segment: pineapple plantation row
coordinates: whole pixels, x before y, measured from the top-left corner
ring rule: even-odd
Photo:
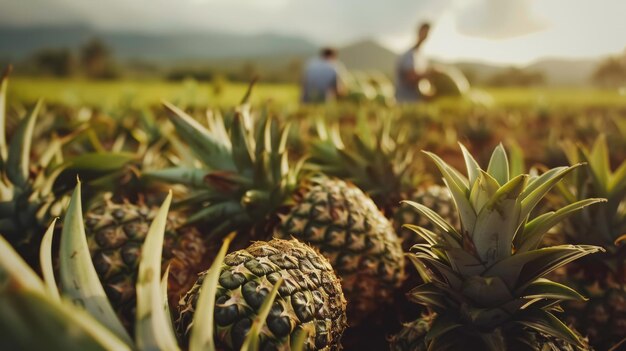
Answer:
[[[386,107],[370,103],[302,107],[296,111],[269,103],[254,107],[249,103],[254,83],[235,109],[192,108],[167,102],[154,108],[102,110],[39,103],[27,109],[7,101],[8,69],[0,86],[0,350],[619,350],[626,347],[626,251],[622,245],[626,232],[626,110],[599,106],[575,110],[525,107],[512,110],[471,106]]]

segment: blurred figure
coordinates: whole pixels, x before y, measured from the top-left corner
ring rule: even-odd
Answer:
[[[417,40],[416,44],[405,53],[398,58],[396,70],[396,99],[399,103],[408,102],[417,102],[423,98],[418,88],[418,83],[428,75],[428,61],[424,55],[420,51],[421,46],[427,38],[431,27],[429,23],[424,23],[419,26]]]
[[[344,94],[344,90],[343,77],[345,70],[343,66],[337,59],[337,50],[330,48],[325,48],[320,51],[320,56],[310,59],[307,63],[304,72],[302,83],[302,102],[307,103],[320,103],[333,100]]]

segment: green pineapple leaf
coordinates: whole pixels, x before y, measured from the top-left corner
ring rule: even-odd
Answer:
[[[481,170],[482,170],[478,163],[474,158],[469,152],[465,146],[459,143],[465,162],[468,173],[470,188],[472,188],[479,176]]]
[[[204,278],[201,288],[194,314],[193,325],[192,323],[189,345],[189,351],[215,351],[214,330],[214,323],[215,297],[217,290],[219,278],[223,261],[229,246],[234,236],[230,235],[225,238],[221,248]]]
[[[6,100],[8,84],[8,78],[12,70],[12,66],[8,65],[10,66],[6,67],[0,78],[0,165],[4,165],[6,161],[8,152],[6,140],[6,118],[7,120],[6,111],[7,109]]]
[[[53,237],[56,221],[56,217],[48,228],[42,239],[40,250],[40,262],[42,274],[48,295],[53,299],[60,300],[60,295],[57,286],[53,268],[54,267],[52,257],[52,247]]]
[[[505,150],[502,144],[499,144],[495,149],[492,154],[488,166],[487,172],[502,186],[509,181],[509,167],[508,158]]]
[[[550,312],[540,309],[533,309],[525,313],[522,320],[518,321],[519,324],[549,335],[553,335],[562,339],[573,345],[584,346],[577,335],[562,322]]]
[[[566,218],[587,206],[601,202],[606,202],[606,199],[597,199],[593,198],[576,202],[563,207],[556,211],[549,212],[539,216],[526,224],[523,232],[518,239],[518,244],[516,244],[516,248],[517,252],[524,252],[536,249],[542,241],[544,235],[547,231]]]
[[[170,327],[169,315],[165,315],[160,279],[162,250],[167,217],[172,197],[171,191],[160,208],[150,226],[141,250],[142,254],[138,269],[138,276],[136,286],[137,301],[135,326],[136,342],[140,350],[178,350],[178,344],[173,331]]]
[[[132,345],[132,340],[118,319],[111,305],[108,300],[92,262],[84,228],[81,198],[81,185],[79,180],[72,195],[65,219],[60,242],[60,274],[62,290],[62,295],[82,306],[96,319],[109,329],[119,338],[128,344]]]
[[[49,294],[48,289],[33,270],[29,267],[4,238],[0,235],[0,312],[0,325],[3,329],[3,336],[0,340],[0,349],[5,350],[17,349],[86,350],[111,350],[130,351],[130,347],[81,308],[64,299],[59,299]]]
[[[523,291],[522,296],[525,298],[531,299],[535,298],[540,299],[574,300],[585,301],[586,299],[575,290],[569,287],[549,280],[541,277],[532,283]]]
[[[171,121],[180,135],[185,141],[196,155],[209,169],[236,171],[236,167],[231,156],[231,147],[229,139],[222,139],[217,137],[190,116],[175,106],[167,102],[162,102],[167,110]]]
[[[21,188],[26,187],[29,176],[30,152],[32,144],[33,132],[37,116],[43,102],[39,100],[29,113],[20,122],[9,145],[9,148],[6,165],[6,175],[13,184]]]

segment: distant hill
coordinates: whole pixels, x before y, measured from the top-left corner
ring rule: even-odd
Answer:
[[[547,79],[546,83],[550,85],[581,85],[589,82],[594,71],[602,59],[575,60],[555,59],[544,59],[530,65],[526,68],[545,73]]]
[[[395,63],[397,58],[397,54],[384,47],[372,40],[362,40],[339,49],[338,53],[341,61],[351,70],[377,70],[382,72],[391,77],[393,72]]]
[[[0,58],[7,59],[21,59],[43,48],[63,48],[77,49],[91,38],[98,37],[107,43],[113,50],[118,58],[125,59],[134,58],[147,59],[155,61],[165,61],[191,59],[217,59],[272,56],[278,53],[282,55],[308,55],[313,53],[317,50],[317,46],[309,41],[301,38],[271,34],[262,34],[250,36],[219,32],[201,33],[186,32],[162,34],[130,32],[103,32],[84,26],[71,26],[33,27],[26,28],[16,27],[0,27]]]

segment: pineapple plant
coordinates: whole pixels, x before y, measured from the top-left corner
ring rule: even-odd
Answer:
[[[38,257],[37,253],[41,236],[49,219],[60,214],[63,207],[63,198],[54,194],[53,185],[62,168],[55,165],[56,157],[60,151],[61,141],[57,139],[49,143],[47,150],[35,160],[31,160],[31,148],[33,140],[33,134],[41,104],[40,100],[19,122],[9,143],[7,145],[6,125],[7,121],[6,104],[6,98],[8,83],[8,76],[12,68],[8,67],[0,78],[0,232],[17,250],[31,266],[36,267]]]
[[[246,247],[251,240],[266,240],[274,236],[287,239],[293,237],[311,245],[327,257],[342,281],[342,287],[348,303],[348,315],[351,323],[356,323],[383,303],[402,282],[404,275],[404,259],[399,241],[389,222],[364,193],[352,184],[340,180],[302,172],[302,161],[290,168],[286,143],[288,128],[280,129],[278,123],[264,115],[260,116],[258,123],[252,123],[252,116],[245,105],[233,116],[231,129],[227,131],[224,120],[218,115],[211,115],[206,128],[174,105],[166,104],[170,118],[182,140],[186,141],[204,168],[177,167],[146,173],[146,176],[173,183],[186,185],[191,191],[183,204],[193,209],[188,221],[209,229],[211,237],[224,235],[232,231],[239,231],[237,248]]]
[[[409,299],[430,309],[433,313],[409,324],[391,340],[391,350],[430,350],[434,349],[457,350],[579,350],[589,349],[584,339],[558,319],[554,313],[560,310],[559,303],[565,300],[584,300],[580,294],[567,286],[545,279],[547,274],[579,258],[602,251],[601,247],[565,245],[540,248],[542,237],[550,228],[579,210],[602,200],[598,199],[584,199],[554,211],[534,217],[531,213],[540,200],[565,176],[579,165],[556,168],[534,177],[524,174],[511,176],[505,149],[500,145],[493,151],[487,170],[482,169],[468,151],[462,147],[467,169],[467,177],[448,165],[435,154],[428,153],[440,170],[457,207],[461,226],[459,231],[426,206],[415,203],[409,203],[439,228],[439,235],[418,226],[409,226],[423,237],[426,243],[414,245],[410,257],[425,282],[409,292]]]
[[[137,302],[135,333],[132,337],[123,327],[104,291],[91,260],[82,216],[79,185],[72,196],[61,235],[59,253],[60,258],[59,273],[61,282],[58,286],[54,272],[52,245],[55,227],[54,221],[47,230],[40,248],[42,279],[25,263],[4,238],[0,237],[0,323],[3,336],[0,340],[0,348],[10,350],[14,349],[33,350],[43,349],[82,350],[183,350],[177,339],[167,302],[168,275],[171,269],[166,269],[161,279],[161,249],[166,241],[167,213],[172,198],[170,193],[154,217],[142,246],[143,255],[139,260],[139,278],[136,284]],[[224,244],[217,255],[214,263],[205,275],[202,287],[202,302],[198,303],[190,332],[191,336],[186,349],[190,351],[215,350],[216,335],[213,330],[216,292],[223,260],[231,238],[226,238]],[[283,279],[279,277],[255,314],[248,334],[242,345],[242,350],[259,351],[261,337],[273,303]],[[295,349],[305,349],[305,338],[299,337],[293,344]],[[311,305],[305,305],[305,309],[312,309]]]
[[[407,135],[402,133],[393,136],[391,132],[391,118],[383,118],[381,127],[375,132],[369,127],[357,127],[358,133],[353,134],[352,142],[348,144],[343,141],[337,125],[328,126],[319,120],[317,124],[319,140],[312,145],[308,167],[332,176],[351,181],[370,196],[391,221],[397,234],[401,238],[403,247],[406,250],[419,241],[419,237],[413,232],[402,227],[405,223],[418,223],[428,226],[428,221],[422,217],[410,206],[400,206],[403,199],[425,204],[447,219],[454,220],[454,206],[446,188],[427,181],[418,186],[425,177],[418,173],[419,163],[406,139]]]
[[[563,229],[565,240],[572,243],[591,244],[604,247],[607,252],[587,257],[570,265],[561,278],[585,293],[591,300],[586,305],[570,303],[567,310],[567,320],[577,326],[581,332],[589,335],[590,341],[597,349],[607,349],[626,338],[626,265],[624,259],[626,255],[626,247],[622,244],[626,233],[626,162],[622,162],[615,170],[611,168],[607,143],[603,135],[596,139],[591,149],[584,146],[566,142],[563,147],[570,163],[586,162],[588,166],[581,169],[571,175],[571,182],[560,187],[561,195],[558,200],[562,203],[568,204],[589,196],[606,197],[608,202],[593,207],[585,208],[579,216],[570,217],[564,224]]]
[[[290,240],[274,239],[268,242],[258,241],[246,249],[230,253],[225,258],[220,272],[215,298],[215,333],[219,345],[228,350],[239,350],[244,342],[255,315],[272,288],[282,276],[283,283],[278,290],[278,294],[271,308],[265,329],[261,333],[261,349],[266,350],[290,349],[300,334],[304,332],[305,350],[339,350],[341,337],[346,325],[346,304],[342,292],[340,283],[327,259],[310,247],[294,239]],[[182,334],[187,334],[191,327],[198,299],[201,295],[203,282],[207,274],[203,273],[193,287],[180,301],[180,318],[177,323]]]

